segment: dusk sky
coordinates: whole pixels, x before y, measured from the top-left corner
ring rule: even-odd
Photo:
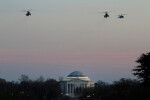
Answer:
[[[100,80],[108,82],[112,82],[121,78],[130,78],[134,79],[137,78],[132,75],[132,69],[137,65],[135,62],[142,53],[146,53],[150,51],[150,0],[0,0],[0,78],[3,78],[9,81],[15,80],[16,82],[22,73],[23,74],[28,75],[31,79],[35,79],[42,75],[45,78],[52,78],[57,79],[61,76],[65,77],[69,74],[74,71],[80,71],[86,74],[92,80],[96,81]],[[104,12],[106,11],[110,11],[110,17],[106,19],[102,16],[105,14],[98,12]],[[27,17],[23,11],[24,10],[31,10],[32,16]],[[119,14],[127,14],[124,19],[117,18]]]

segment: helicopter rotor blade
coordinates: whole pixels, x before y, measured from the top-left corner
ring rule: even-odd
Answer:
[[[124,15],[128,15],[126,14],[121,14]]]
[[[29,12],[33,10],[31,9],[29,10],[22,10],[22,12]]]
[[[120,16],[123,15],[128,15],[126,14],[120,14]]]
[[[32,11],[32,9],[31,9],[27,11]]]
[[[113,11],[107,11],[104,13],[109,13]]]
[[[22,12],[27,12],[27,10],[22,10]]]
[[[101,13],[107,13],[105,12],[98,12]]]

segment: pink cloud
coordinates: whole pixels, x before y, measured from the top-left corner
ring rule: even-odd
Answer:
[[[139,52],[66,52],[60,53],[62,52],[52,54],[50,53],[43,53],[39,52],[35,53],[36,52],[30,52],[18,51],[8,50],[0,49],[0,61],[3,62],[14,62],[35,63],[109,63],[126,62],[131,62],[135,61],[138,56],[140,56],[141,53]]]

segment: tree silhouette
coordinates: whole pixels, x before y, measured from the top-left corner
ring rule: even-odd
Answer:
[[[133,74],[138,77],[141,81],[144,87],[145,86],[150,86],[150,51],[149,53],[143,54],[142,54],[140,58],[139,57],[137,61],[136,62],[140,65],[137,66],[133,69],[134,73]]]
[[[18,80],[21,82],[29,82],[30,80],[28,76],[26,75],[21,75],[20,79]]]

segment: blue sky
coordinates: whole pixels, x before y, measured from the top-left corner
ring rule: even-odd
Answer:
[[[150,48],[149,44],[150,42],[149,35],[150,29],[150,17],[149,8],[150,0],[21,0],[23,1],[17,0],[0,0],[0,65],[0,77],[9,80],[17,80],[21,74],[25,74],[29,75],[33,79],[38,77],[42,75],[46,78],[48,77],[58,79],[59,76],[63,76],[65,77],[70,73],[75,70],[79,70],[88,75],[92,79],[96,81],[101,80],[109,82],[123,78],[135,78],[132,74],[131,70],[136,65],[135,60],[143,53],[149,52]],[[32,9],[32,16],[26,17],[24,12],[21,11],[28,9]],[[110,18],[106,19],[103,18],[103,13],[98,12],[110,11]],[[127,14],[124,19],[117,19],[118,14]]]

